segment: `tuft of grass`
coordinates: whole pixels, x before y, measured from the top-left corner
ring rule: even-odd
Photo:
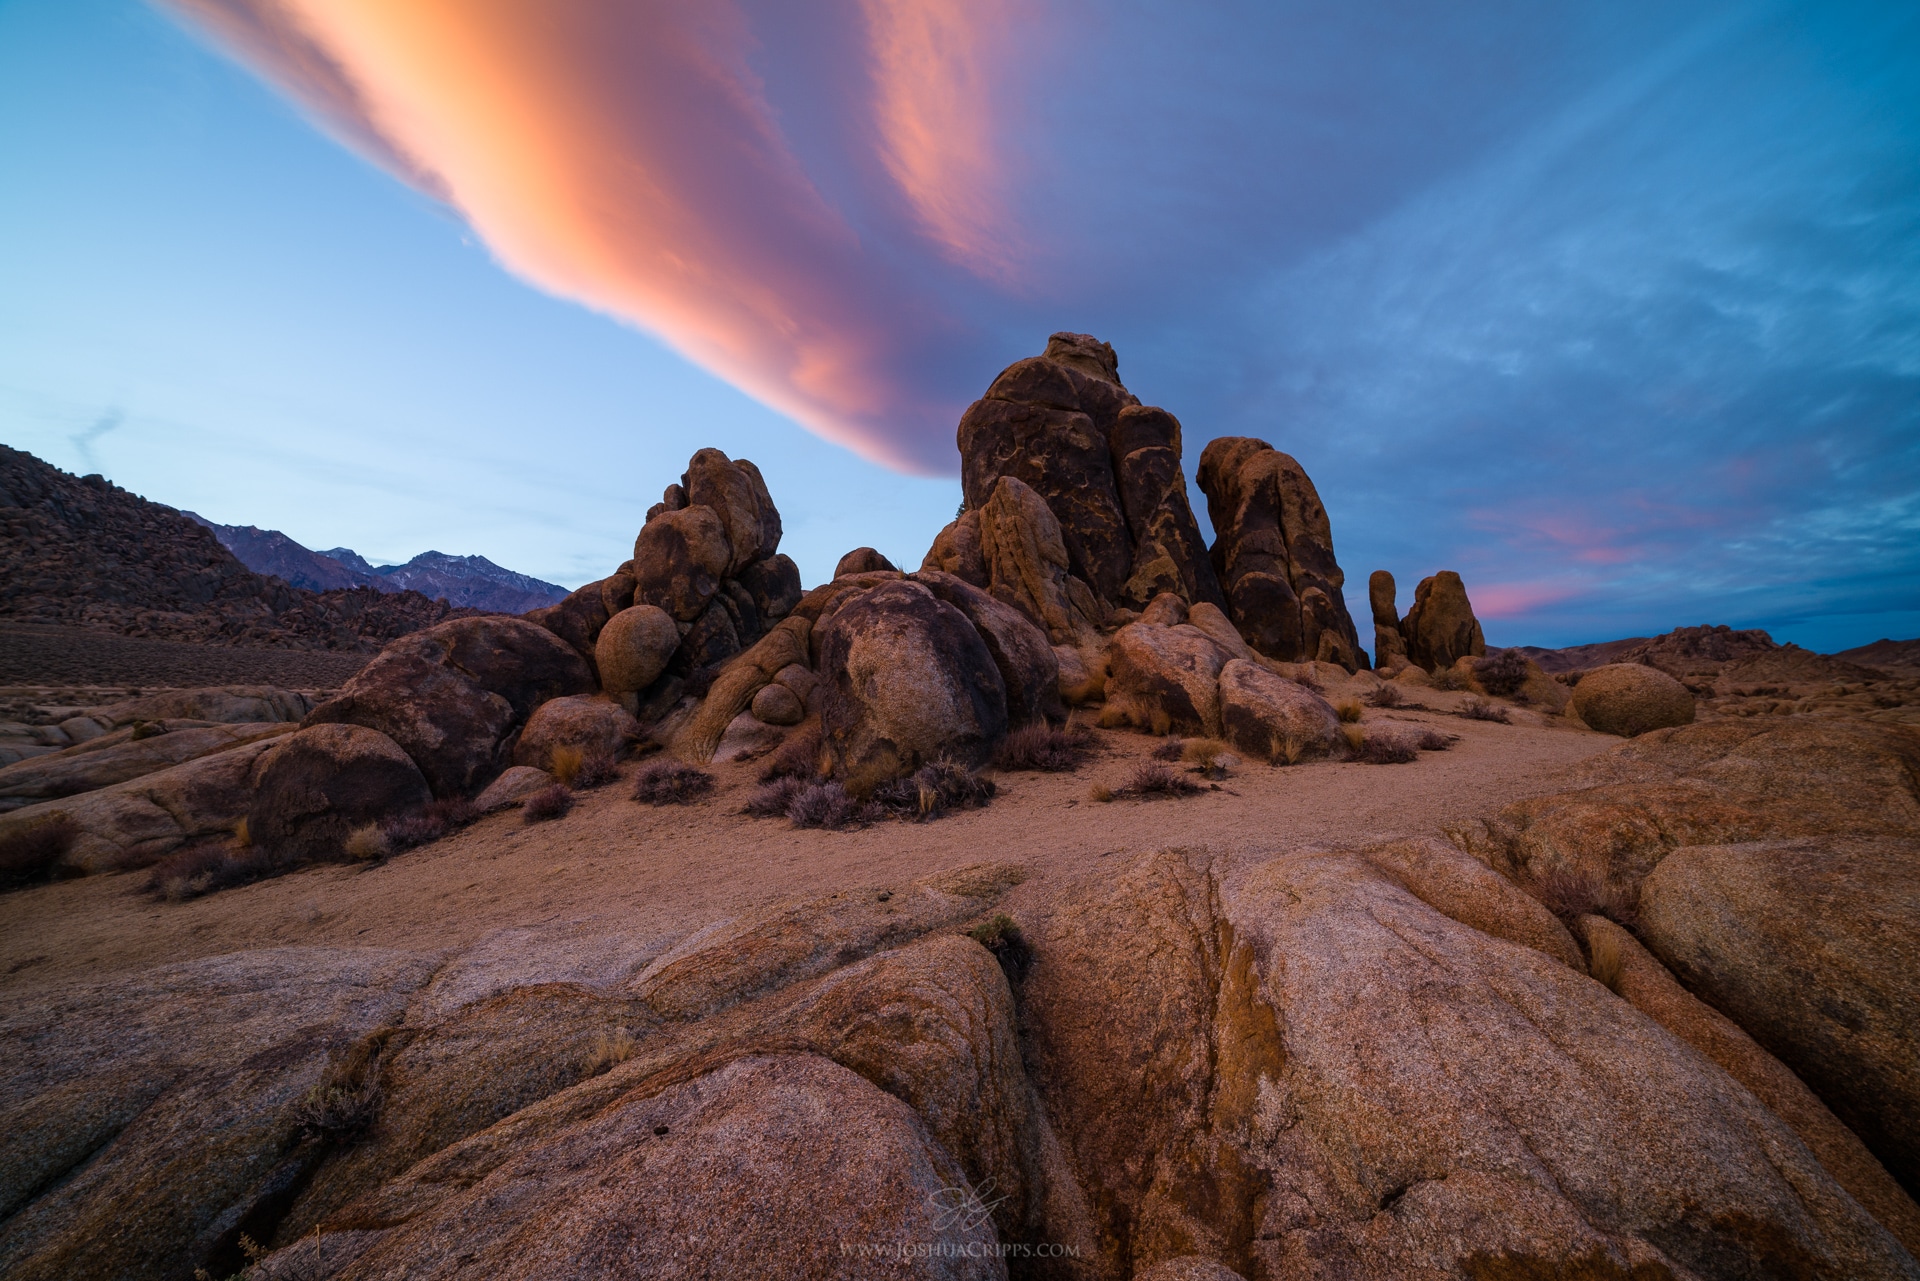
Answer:
[[[1340,721],[1344,723],[1358,723],[1363,717],[1363,707],[1359,700],[1351,698],[1341,700],[1334,705],[1336,713]]]
[[[1520,691],[1531,675],[1530,667],[1524,656],[1516,649],[1505,649],[1495,656],[1476,661],[1473,668],[1474,678],[1488,694],[1498,697],[1512,697]]]
[[[1636,925],[1639,902],[1638,885],[1618,885],[1592,869],[1578,865],[1557,867],[1522,883],[1521,887],[1536,898],[1571,928],[1583,914],[1603,916],[1630,930]]]
[[[358,861],[378,861],[386,858],[392,851],[391,843],[386,833],[378,823],[368,823],[353,829],[347,837],[342,850],[351,859]]]
[[[1364,737],[1354,754],[1354,758],[1357,762],[1377,765],[1410,763],[1417,759],[1417,752],[1412,745],[1397,738],[1377,734]]]
[[[0,888],[10,888],[33,883],[51,876],[61,859],[69,852],[80,833],[79,827],[69,815],[62,811],[54,813],[22,830],[0,837]]]
[[[1479,697],[1471,697],[1463,701],[1456,714],[1464,718],[1504,724],[1510,723],[1508,710],[1490,703]]]
[[[332,1061],[323,1077],[294,1108],[292,1117],[296,1138],[315,1139],[334,1144],[348,1144],[369,1129],[377,1119],[383,1100],[382,1076],[387,1039],[393,1029],[385,1029],[360,1039]]]
[[[1624,963],[1617,938],[1609,933],[1596,930],[1586,931],[1590,976],[1611,990],[1618,991]]]
[[[894,817],[915,821],[930,821],[953,811],[983,807],[995,796],[997,789],[992,780],[983,778],[952,762],[936,760],[909,776],[884,782],[875,787],[870,799]]]
[[[572,791],[563,784],[556,784],[526,797],[523,807],[523,821],[529,824],[557,819],[570,812],[574,802]]]
[[[548,755],[548,771],[560,783],[572,788],[586,757],[585,748],[572,744],[561,744],[551,748]]]
[[[238,820],[233,829],[234,840],[237,846],[244,848],[252,845],[249,821],[245,816]]]
[[[1341,731],[1349,749],[1354,752],[1360,751],[1363,747],[1366,740],[1366,733],[1363,727],[1353,724],[1349,724],[1341,726]]]
[[[594,753],[584,757],[579,766],[570,785],[577,790],[588,790],[601,787],[618,779],[617,761],[610,753]]]
[[[681,762],[661,759],[644,767],[636,774],[633,797],[636,801],[657,806],[688,803],[712,791],[716,783],[713,775]]]
[[[779,779],[815,780],[822,775],[821,764],[824,741],[820,720],[816,717],[804,722],[790,733],[780,747],[771,753],[757,778],[764,785]]]
[[[582,1060],[582,1074],[588,1077],[597,1076],[630,1059],[637,1048],[636,1040],[626,1028],[617,1028],[610,1030],[602,1030],[598,1035],[593,1046]]]
[[[1040,720],[1010,733],[997,754],[995,763],[1001,770],[1012,771],[1070,772],[1082,765],[1095,748],[1094,735],[1088,727],[1070,720],[1065,726],[1055,728]]]
[[[1428,727],[1420,727],[1414,734],[1412,745],[1422,751],[1445,751],[1458,740],[1454,737]]]
[[[1102,784],[1094,784],[1089,791],[1089,798],[1098,803],[1110,803],[1116,798],[1113,790]]]
[[[1391,682],[1384,682],[1367,697],[1368,704],[1376,708],[1391,708],[1401,706],[1405,700],[1405,696],[1400,687]]]
[[[1290,766],[1298,764],[1307,754],[1309,740],[1297,732],[1284,731],[1271,734],[1267,756],[1271,762]]]
[[[1124,786],[1116,791],[1114,795],[1145,799],[1167,797],[1178,798],[1196,794],[1204,790],[1200,784],[1184,774],[1176,772],[1162,762],[1150,761],[1140,764]]]
[[[1033,950],[1015,921],[1004,913],[996,913],[993,917],[969,931],[968,935],[994,955],[1011,985],[1017,985],[1026,975],[1035,960]]]
[[[1227,743],[1211,738],[1196,738],[1185,741],[1180,759],[1198,773],[1209,779],[1219,779],[1227,777],[1232,768],[1240,763],[1240,758]]]
[[[1180,760],[1184,751],[1184,741],[1176,736],[1170,736],[1156,746],[1150,754],[1151,759],[1170,762]]]

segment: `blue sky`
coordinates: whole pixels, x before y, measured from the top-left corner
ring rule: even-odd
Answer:
[[[646,507],[704,444],[764,468],[807,582],[864,542],[911,566],[957,504],[951,429],[964,402],[1058,327],[1113,341],[1129,387],[1183,419],[1190,470],[1214,435],[1258,434],[1301,458],[1325,498],[1358,613],[1370,569],[1391,568],[1403,591],[1439,567],[1462,571],[1495,643],[1564,644],[1722,621],[1825,649],[1920,633],[1920,18],[1910,5],[1488,4],[1450,16],[1414,3],[1161,6],[874,4],[653,6],[554,0],[583,35],[570,44],[506,30],[462,65],[412,52],[376,6],[297,4],[317,65],[236,37],[281,9],[240,0],[180,0],[186,15],[118,0],[0,2],[0,440],[220,521],[281,528],[303,543],[399,560],[432,546],[575,586],[624,560]],[[303,77],[309,65],[343,68],[353,95]]]

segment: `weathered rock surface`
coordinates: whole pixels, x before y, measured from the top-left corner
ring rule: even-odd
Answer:
[[[601,686],[610,695],[636,694],[650,685],[659,677],[682,642],[681,634],[673,619],[665,610],[649,603],[631,607],[612,617],[600,631],[595,644],[595,654]]]
[[[766,724],[778,726],[796,725],[806,717],[805,703],[786,685],[776,681],[765,686],[754,695],[750,707],[755,718]]]
[[[0,767],[0,811],[88,792],[134,779],[261,738],[285,734],[295,727],[285,722],[219,724],[185,721],[146,721],[147,734],[135,740],[131,727],[95,738],[77,747]]]
[[[1045,632],[1050,644],[1077,644],[1085,641],[1096,631],[1096,622],[1084,606],[1091,604],[1087,588],[1069,572],[1069,561],[1060,526],[1041,495],[1015,477],[1002,477],[977,515],[980,544],[988,575],[987,588],[993,596],[1020,611]]]
[[[1376,669],[1391,670],[1408,662],[1405,640],[1400,630],[1395,581],[1391,573],[1384,570],[1376,570],[1369,576],[1369,602],[1374,625],[1374,665]]]
[[[1443,571],[1422,580],[1416,589],[1415,599],[1400,627],[1409,661],[1433,673],[1454,666],[1461,658],[1485,655],[1485,645],[1480,624],[1474,615],[1460,575],[1453,571]]]
[[[549,700],[537,708],[518,737],[514,752],[515,764],[548,768],[555,747],[578,748],[588,758],[601,757],[619,759],[639,735],[641,726],[622,705],[605,696],[572,695]]]
[[[529,795],[552,786],[556,780],[543,769],[522,765],[517,765],[508,768],[474,798],[474,806],[484,814],[519,803]]]
[[[843,555],[836,565],[833,577],[838,578],[844,575],[870,572],[878,570],[898,570],[896,566],[874,548],[861,546]]]
[[[985,762],[1008,730],[1006,685],[989,649],[965,615],[916,582],[885,582],[857,595],[821,622],[815,671],[823,679],[822,726],[836,775],[859,787],[906,773],[932,760],[946,758],[971,767]]]
[[[1248,644],[1262,654],[1284,661],[1329,661],[1355,671],[1360,664],[1360,645],[1342,593],[1345,578],[1334,556],[1328,515],[1301,465],[1263,440],[1226,436],[1209,443],[1201,456],[1198,478],[1216,534],[1210,557],[1230,614]]]
[[[1164,627],[1144,620],[1116,631],[1108,650],[1107,704],[1101,722],[1107,725],[1128,724],[1155,734],[1219,735],[1221,731],[1219,680],[1229,656],[1203,632],[1187,623]]]
[[[1635,663],[1621,663],[1598,668],[1584,674],[1572,694],[1573,710],[1589,728],[1630,738],[1653,730],[1690,724],[1696,715],[1694,697],[1679,680],[1653,667]]]
[[[107,727],[118,727],[144,720],[180,719],[222,723],[298,722],[312,709],[312,701],[301,693],[269,686],[217,686],[192,689],[166,691],[87,710],[87,715]]]
[[[963,513],[940,532],[922,562],[921,569],[935,569],[952,574],[977,587],[988,588],[991,580],[980,537],[980,510],[976,508]]]
[[[399,744],[420,768],[436,796],[471,795],[511,762],[512,737],[539,704],[551,698],[590,692],[594,681],[581,655],[550,631],[516,617],[487,616],[454,620],[390,644],[334,698],[311,712],[306,724],[350,723],[378,730]]]
[[[782,535],[781,521],[758,467],[746,459],[731,460],[719,449],[705,448],[694,453],[682,481],[689,510],[705,506],[721,519],[730,555],[723,576],[737,577],[747,566],[775,554]],[[643,563],[637,545],[634,559],[638,569]]]
[[[786,554],[775,554],[746,566],[735,579],[748,594],[762,623],[769,627],[788,616],[803,594],[798,566]]]
[[[1642,888],[1639,929],[1648,946],[1698,995],[1731,1018],[1794,1070],[1864,1142],[1911,1194],[1920,1189],[1920,845],[1913,841],[1811,839],[1686,847],[1674,851],[1649,874]]]
[[[262,755],[255,773],[255,791],[247,816],[250,839],[278,859],[297,861],[339,858],[349,833],[355,828],[417,811],[432,799],[427,783],[412,759],[387,735],[356,724],[317,724],[288,735]]]
[[[1245,659],[1232,659],[1221,668],[1218,679],[1219,714],[1221,737],[1241,751],[1269,762],[1290,764],[1331,753],[1341,741],[1338,717],[1332,705],[1312,690]]]
[[[570,646],[592,667],[595,663],[595,648],[599,633],[611,616],[604,587],[607,579],[585,584],[557,604],[528,612],[523,618],[554,633]],[[626,593],[627,605],[631,605],[631,590]]]
[[[704,611],[733,563],[733,552],[722,516],[703,504],[657,515],[646,522],[636,539],[633,558],[637,602],[660,607],[680,622],[691,622]]]
[[[1179,423],[1166,411],[1144,407],[1120,384],[1111,348],[1086,335],[1055,334],[1043,356],[1015,362],[963,416],[958,431],[967,515],[985,506],[1004,477],[1017,479],[1036,493],[1058,520],[1066,568],[1104,606],[1141,605],[1160,591],[1173,589],[1192,599],[1222,600],[1185,496]],[[971,572],[971,531],[964,516],[939,537],[926,563],[981,585]]]
[[[1065,714],[1061,699],[1059,659],[1043,633],[1021,612],[956,577],[937,570],[922,570],[911,577],[938,599],[960,611],[979,633],[1002,677],[1005,688],[1008,725],[1015,728],[1039,721],[1059,721]]]

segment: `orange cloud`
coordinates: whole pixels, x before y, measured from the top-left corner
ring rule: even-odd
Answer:
[[[911,470],[949,470],[960,395],[941,400],[925,391],[924,354],[958,339],[936,308],[914,305],[911,284],[889,277],[886,258],[828,201],[795,157],[752,64],[754,33],[728,0],[629,2],[576,0],[171,0],[369,154],[458,207],[506,268],[547,289],[628,321],[816,432],[885,464]],[[882,165],[918,215],[921,233],[960,261],[1004,266],[988,127],[979,116],[986,88],[984,29],[1000,10],[939,0],[863,1]]]

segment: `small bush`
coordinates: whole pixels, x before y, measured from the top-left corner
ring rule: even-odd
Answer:
[[[803,723],[790,733],[780,747],[769,756],[758,777],[762,784],[785,778],[812,780],[821,776],[820,763],[824,742],[821,725],[816,717]]]
[[[1377,734],[1364,737],[1354,753],[1354,758],[1357,762],[1377,765],[1409,763],[1417,759],[1417,752],[1412,745],[1398,738]]]
[[[636,1048],[636,1041],[626,1028],[617,1028],[610,1031],[603,1030],[598,1035],[594,1045],[585,1057],[582,1064],[583,1075],[590,1077],[601,1074],[630,1059]]]
[[[79,827],[65,812],[56,812],[38,822],[0,838],[0,887],[9,888],[34,882],[48,877],[62,858],[70,851],[79,834]]]
[[[1270,738],[1267,757],[1272,763],[1290,766],[1297,764],[1305,757],[1311,744],[1308,738],[1296,732],[1285,731],[1273,733]]]
[[[1184,744],[1181,760],[1190,766],[1192,770],[1210,779],[1219,779],[1227,777],[1232,769],[1240,763],[1240,759],[1227,743],[1211,738],[1188,739]]]
[[[810,784],[804,779],[792,777],[780,777],[763,784],[751,794],[744,808],[745,813],[754,817],[769,818],[786,816],[796,796]]]
[[[1150,754],[1151,759],[1170,762],[1180,760],[1185,749],[1184,741],[1177,736],[1171,736],[1156,746]]]
[[[1340,721],[1346,723],[1358,723],[1363,717],[1363,707],[1359,700],[1351,698],[1339,700],[1334,706],[1337,715]]]
[[[572,786],[585,759],[585,752],[582,747],[570,744],[555,745],[550,751],[548,771],[561,784]]]
[[[1602,915],[1631,930],[1637,922],[1638,889],[1636,885],[1620,886],[1592,869],[1578,865],[1558,867],[1522,883],[1522,887],[1571,928],[1581,915]]]
[[[1463,702],[1457,713],[1464,718],[1504,724],[1510,723],[1508,710],[1490,703],[1478,697],[1470,697]]]
[[[662,760],[645,765],[636,775],[633,800],[655,806],[687,803],[712,791],[716,781],[711,774],[678,761]]]
[[[287,870],[287,866],[269,858],[259,848],[230,846],[223,843],[205,843],[178,851],[154,864],[142,888],[148,893],[172,902],[182,902],[227,888],[250,883]]]
[[[588,790],[601,787],[618,779],[618,766],[614,757],[607,753],[596,753],[586,756],[580,764],[570,785],[577,790]]]
[[[996,784],[950,762],[936,761],[924,766],[910,776],[887,781],[874,788],[871,800],[895,817],[915,821],[929,821],[956,810],[984,807],[997,793]]]
[[[829,781],[805,784],[794,793],[785,814],[795,828],[835,830],[873,820],[874,813],[851,797],[839,782]]]
[[[394,852],[430,843],[474,822],[481,816],[479,809],[469,800],[460,796],[431,801],[421,812],[387,820],[381,826],[390,848]]]
[[[523,805],[523,821],[528,824],[558,819],[569,813],[574,803],[573,793],[563,784],[556,784],[528,796]]]
[[[1149,760],[1138,767],[1125,785],[1114,794],[1142,799],[1189,796],[1203,791],[1202,786],[1191,778],[1173,770],[1163,763]]]
[[[1089,791],[1089,798],[1098,803],[1111,803],[1115,798],[1115,794],[1112,789],[1102,784],[1094,784]]]
[[[1366,701],[1375,708],[1392,708],[1401,706],[1405,700],[1404,694],[1399,686],[1391,682],[1384,682],[1369,695]]]
[[[295,1108],[292,1118],[297,1138],[317,1138],[335,1144],[350,1142],[368,1129],[378,1117],[382,1101],[382,1076],[387,1040],[394,1029],[388,1028],[359,1039],[330,1062],[327,1072]]]
[[[1011,985],[1017,985],[1026,975],[1033,963],[1034,955],[1031,947],[1015,921],[1004,913],[997,913],[989,920],[969,931],[969,936],[988,950],[997,960]]]
[[[1455,737],[1427,727],[1420,727],[1414,734],[1412,745],[1422,751],[1445,751],[1456,741]]]
[[[1455,667],[1443,667],[1431,672],[1431,680],[1434,688],[1445,691],[1460,691],[1470,688],[1468,677]]]
[[[354,828],[349,834],[344,845],[344,853],[350,858],[357,861],[376,861],[386,858],[391,852],[391,841],[380,825],[370,823]]]
[[[1498,697],[1511,697],[1518,693],[1530,678],[1531,668],[1525,657],[1516,649],[1509,648],[1492,657],[1479,659],[1474,665],[1474,678],[1488,694]]]
[[[1069,772],[1082,765],[1094,748],[1094,735],[1088,727],[1070,721],[1062,727],[1052,727],[1041,720],[1008,734],[997,755],[995,764],[1004,771]]]
[[[1346,724],[1341,727],[1342,734],[1350,750],[1356,752],[1361,750],[1366,740],[1366,732],[1362,726],[1353,724]]]

